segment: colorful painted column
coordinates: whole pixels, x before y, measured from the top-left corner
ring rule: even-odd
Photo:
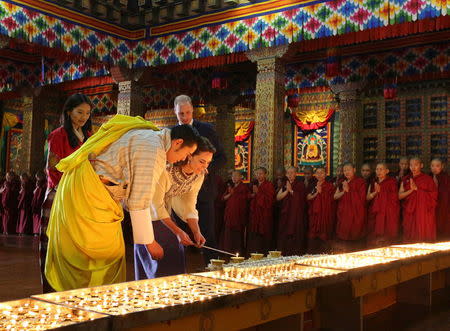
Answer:
[[[13,170],[19,173],[27,172],[32,175],[39,170],[43,170],[45,166],[44,153],[45,138],[44,131],[44,124],[45,96],[42,94],[38,96],[34,95],[32,90],[24,96],[22,96],[23,114],[23,128],[21,148],[19,152],[19,162],[14,166]]]
[[[133,69],[135,70],[119,67],[113,67],[110,71],[113,78],[118,84],[119,89],[117,110],[117,114],[120,114],[132,116],[144,116],[145,111],[143,99],[143,91],[139,80],[143,73],[143,69]]]
[[[284,84],[285,72],[285,67],[280,58],[287,52],[288,45],[275,47],[258,49],[253,51],[247,52],[247,57],[252,61],[257,63],[256,96],[255,126],[254,133],[254,147],[253,151],[254,161],[252,166],[253,170],[258,167],[264,167],[268,169],[268,178],[273,178],[276,169],[283,166],[283,115],[285,88]]]
[[[339,112],[340,132],[338,162],[340,164],[347,162],[351,162],[356,165],[357,160],[356,155],[357,148],[356,144],[361,142],[357,142],[358,130],[357,126],[358,120],[358,114],[361,114],[362,105],[360,97],[360,92],[363,86],[363,83],[357,82],[351,82],[351,83],[331,85],[331,89],[339,98]]]

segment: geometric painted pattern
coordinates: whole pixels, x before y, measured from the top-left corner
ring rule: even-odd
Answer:
[[[286,89],[326,86],[330,84],[336,84],[360,81],[364,79],[370,82],[380,82],[397,77],[399,81],[415,77],[427,78],[427,74],[436,78],[440,75],[444,75],[450,73],[450,45],[447,41],[446,43],[404,48],[372,54],[355,55],[347,57],[342,57],[340,74],[332,78],[326,77],[325,60],[313,62],[293,64],[287,66],[285,82]]]
[[[109,74],[108,69],[103,65],[90,66],[83,63],[76,63],[68,61],[60,61],[44,62],[44,67],[40,64],[25,64],[17,62],[6,61],[0,63],[0,92],[12,91],[19,86],[26,84],[33,87],[38,87],[42,85],[59,83],[87,77],[92,77],[105,76]],[[44,74],[42,78],[42,69],[44,69]]]
[[[185,32],[175,33],[160,37],[151,37],[144,42],[144,50],[143,57],[138,60],[141,66],[155,65],[179,62],[198,58],[246,51],[262,47],[274,46],[350,33],[402,23],[409,22],[446,15],[450,2],[443,0],[430,1],[416,0],[364,0],[333,0],[312,5],[294,8],[276,13],[238,20],[227,23],[200,28]]]
[[[63,19],[48,15],[20,6],[17,1],[0,1],[0,34],[15,38],[22,39],[41,46],[58,49],[87,58],[94,58],[108,64],[132,67],[154,66],[219,55],[235,53],[263,47],[280,45],[390,26],[397,24],[444,16],[450,11],[450,0],[332,0],[311,4],[302,3],[285,8],[280,8],[268,14],[263,12],[260,16],[237,18],[228,22],[195,27],[187,31],[175,32],[160,36],[152,36],[147,33],[144,40],[130,40],[102,31],[97,31]],[[432,29],[441,29],[435,25]]]
[[[109,115],[117,113],[117,95],[114,100],[112,93],[105,93],[103,94],[89,95],[89,97],[93,105],[92,112],[94,116],[97,115]]]

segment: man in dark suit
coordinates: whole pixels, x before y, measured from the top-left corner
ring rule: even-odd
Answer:
[[[178,95],[174,101],[174,110],[178,120],[178,124],[188,124],[196,128],[200,135],[207,138],[213,144],[216,149],[213,159],[208,168],[208,175],[205,176],[205,179],[197,199],[197,209],[199,213],[199,225],[202,233],[206,240],[206,245],[213,247],[217,247],[217,242],[215,236],[215,201],[217,194],[217,186],[215,178],[220,168],[224,166],[227,160],[224,151],[223,147],[213,126],[208,123],[198,121],[193,118],[193,105],[190,97],[185,95]],[[206,264],[213,258],[217,258],[217,254],[209,250],[203,249],[203,255]]]

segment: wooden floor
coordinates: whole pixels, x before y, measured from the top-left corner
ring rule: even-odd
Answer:
[[[27,297],[31,295],[41,293],[39,265],[38,260],[38,237],[26,236],[21,237],[12,235],[8,236],[0,235],[0,302],[10,300],[18,299]],[[409,331],[450,331],[450,310],[438,312],[431,315],[427,318],[403,330]],[[197,251],[188,251],[188,272],[195,272],[202,268],[202,257]],[[133,269],[132,246],[127,246],[127,280],[134,280]],[[386,330],[389,330],[389,326],[386,326]]]

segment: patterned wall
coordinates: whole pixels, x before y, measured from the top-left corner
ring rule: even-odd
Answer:
[[[365,80],[371,82],[378,82],[382,84],[385,78],[398,77],[399,80],[406,80],[409,78],[415,78],[426,77],[434,74],[439,75],[450,74],[450,45],[447,41],[446,43],[404,48],[372,54],[368,54],[345,57],[341,59],[341,73],[337,76],[330,79],[326,77],[325,61],[320,61],[289,65],[286,72],[286,89],[301,88],[316,86],[327,86],[330,84],[338,84]]]
[[[447,0],[418,1],[396,0],[379,0],[371,1],[349,0],[316,1],[312,4],[305,2],[293,3],[279,0],[279,4],[270,1],[266,11],[259,11],[257,17],[251,6],[261,6],[261,4],[251,4],[246,8],[247,14],[231,13],[215,21],[205,20],[201,17],[193,22],[180,22],[152,28],[146,36],[144,31],[127,31],[123,29],[102,27],[91,18],[83,17],[84,24],[94,24],[95,29],[90,29],[74,21],[70,21],[62,8],[52,5],[49,14],[44,14],[22,4],[30,1],[0,1],[0,34],[14,38],[23,39],[46,48],[52,48],[89,58],[94,58],[110,64],[136,67],[174,63],[198,58],[235,53],[263,47],[281,45],[299,41],[310,40],[384,27],[430,18],[445,16],[450,6]],[[443,20],[441,24],[427,25],[428,29],[434,30],[443,29],[449,20]],[[397,31],[382,31],[388,36]]]
[[[50,60],[46,59],[43,64],[29,64],[10,61],[12,60],[0,60],[0,93],[15,90],[18,86],[25,85],[33,87],[38,87],[43,85],[59,83],[87,77],[96,77],[109,75],[108,69],[103,65],[88,65],[85,63],[78,63],[67,61]]]

